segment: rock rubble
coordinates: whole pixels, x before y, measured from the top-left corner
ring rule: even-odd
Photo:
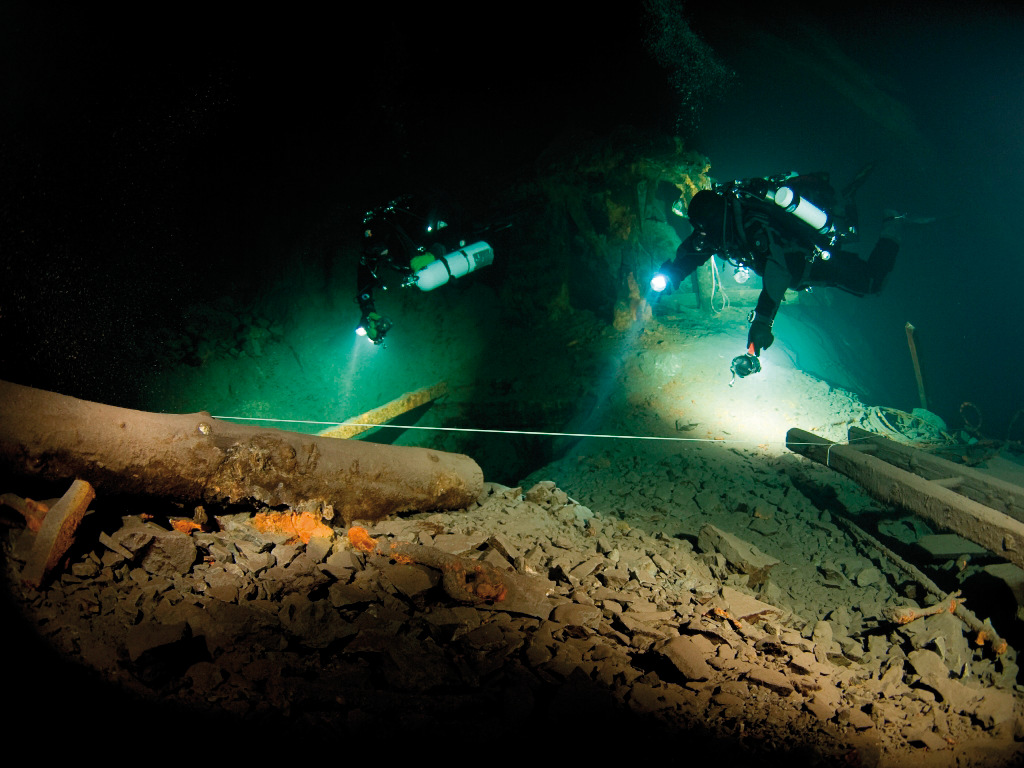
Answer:
[[[697,736],[709,753],[799,757],[806,764],[899,765],[902,759],[936,759],[935,764],[999,765],[1018,755],[1024,724],[1012,659],[985,659],[950,613],[936,614],[899,628],[873,622],[883,604],[899,599],[877,566],[856,554],[833,555],[814,566],[814,584],[793,564],[808,560],[806,548],[797,556],[773,533],[759,535],[754,520],[786,525],[813,512],[801,495],[773,484],[759,499],[711,501],[743,512],[752,524],[743,531],[720,512],[716,524],[690,519],[689,535],[642,525],[637,516],[597,514],[549,480],[521,489],[490,484],[477,504],[465,510],[386,520],[366,529],[377,547],[371,552],[354,545],[344,531],[305,542],[255,530],[246,512],[216,516],[216,530],[186,534],[134,514],[103,528],[56,582],[37,592],[18,586],[18,570],[31,533],[12,530],[7,546],[8,579],[23,616],[60,653],[132,695],[258,728],[282,724],[313,739],[385,726],[408,734],[443,730],[492,738],[557,729],[587,728],[589,733]],[[475,563],[500,575],[504,589],[486,601],[446,588],[449,568],[386,555],[392,545],[431,555],[433,563]],[[809,612],[804,594],[839,589],[859,594],[853,610],[844,601]],[[807,535],[828,540],[838,535],[815,509]]]

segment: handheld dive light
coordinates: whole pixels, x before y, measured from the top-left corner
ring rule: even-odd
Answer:
[[[384,338],[392,326],[391,321],[376,312],[369,312],[364,317],[360,324],[356,329],[356,334],[366,338],[374,344],[379,345],[383,344]]]
[[[754,347],[752,343],[745,354],[732,358],[730,369],[733,377],[728,386],[732,386],[735,381],[736,377],[743,378],[753,374],[758,373],[761,369],[761,365],[759,359],[754,353]]]

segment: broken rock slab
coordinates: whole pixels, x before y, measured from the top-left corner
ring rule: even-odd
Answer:
[[[750,664],[745,676],[747,680],[757,685],[768,688],[781,696],[787,696],[794,692],[794,687],[788,676],[780,671],[758,665]]]
[[[705,660],[715,654],[715,644],[708,638],[703,635],[684,635],[674,638],[663,645],[658,651],[671,662],[687,681],[706,681],[717,675]]]
[[[136,661],[146,653],[150,653],[159,648],[165,648],[179,644],[191,637],[189,627],[184,621],[169,624],[150,621],[131,627],[128,632],[126,645],[130,661]]]
[[[992,556],[988,550],[973,542],[951,533],[927,534],[917,539],[915,546],[935,560],[953,559],[961,555],[966,555],[988,557]]]
[[[440,574],[437,570],[413,563],[407,564],[384,564],[379,569],[382,575],[404,596],[411,599],[423,594],[440,584],[441,578]]]
[[[760,551],[756,547],[734,535],[724,531],[711,524],[705,524],[699,531],[697,545],[702,552],[721,554],[732,569],[748,575],[748,586],[757,587],[766,580],[771,569],[778,564],[778,560]]]
[[[981,722],[985,727],[990,728],[1011,720],[1015,717],[1013,696],[1010,692],[991,688],[982,689],[967,685],[951,678],[945,663],[935,652],[924,649],[909,652],[907,659],[919,677],[919,683],[939,694],[944,705],[954,712],[967,715]]]
[[[126,517],[121,528],[111,534],[106,546],[122,555],[127,551],[145,571],[152,575],[162,575],[169,576],[188,573],[196,562],[198,554],[198,549],[192,536],[176,530],[169,530],[150,522],[145,522],[136,517]]]
[[[1024,570],[1010,562],[992,564],[985,566],[983,570],[987,575],[1002,583],[1013,596],[1017,606],[1016,615],[1017,620],[1024,620]]]
[[[963,674],[972,657],[972,652],[967,638],[964,633],[965,626],[959,618],[947,611],[942,612],[911,622],[899,628],[899,633],[906,637],[914,648],[934,650],[943,661],[946,667],[958,677]]]
[[[728,586],[723,586],[721,594],[726,605],[726,609],[733,618],[749,622],[757,621],[758,619],[781,614],[781,610],[774,606],[757,599]]]

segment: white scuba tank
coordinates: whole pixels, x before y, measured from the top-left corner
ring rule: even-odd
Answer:
[[[416,286],[424,291],[431,291],[445,284],[452,278],[458,278],[492,263],[494,255],[493,250],[489,244],[483,241],[479,241],[442,256],[416,272],[413,277]]]
[[[821,235],[831,235],[835,230],[828,214],[809,201],[800,197],[791,187],[780,187],[774,194],[773,200],[780,208],[792,214],[811,227]]]

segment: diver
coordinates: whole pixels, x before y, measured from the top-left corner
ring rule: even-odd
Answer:
[[[433,290],[449,281],[492,263],[493,251],[487,242],[480,241],[469,244],[454,235],[447,221],[432,210],[424,209],[414,197],[407,195],[395,199],[366,213],[363,220],[363,246],[357,273],[357,301],[362,312],[357,333],[365,336],[376,345],[381,345],[392,326],[391,321],[376,310],[374,292],[388,288],[384,283],[385,269],[401,275],[403,287],[414,285],[424,291]]]
[[[866,261],[843,247],[846,242],[856,240],[858,233],[853,196],[872,168],[868,165],[838,196],[824,173],[779,176],[721,183],[693,195],[686,212],[694,231],[679,246],[674,259],[665,263],[651,285],[656,290],[671,285],[672,289],[715,255],[743,270],[749,270],[762,277],[762,288],[754,309],[748,315],[747,353],[732,359],[732,374],[741,378],[760,371],[760,353],[774,342],[773,323],[787,289],[803,290],[813,286],[836,287],[860,296],[878,293],[895,265],[906,215],[886,210],[877,243]],[[911,219],[919,224],[930,220]]]

